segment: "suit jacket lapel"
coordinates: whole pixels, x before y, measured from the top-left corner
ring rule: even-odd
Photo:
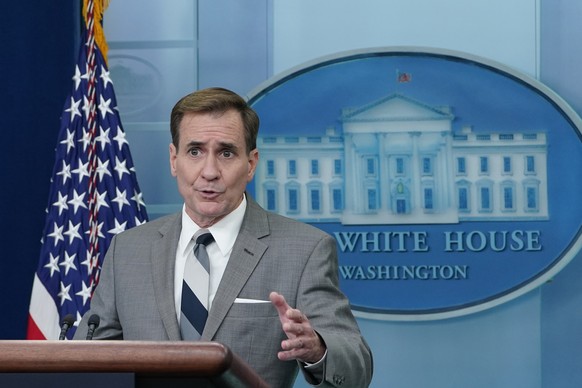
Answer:
[[[151,258],[150,257],[153,270],[153,283],[156,302],[161,317],[168,336],[169,340],[176,341],[182,340],[175,310],[174,295],[174,282],[175,260],[177,247],[181,229],[181,215],[179,212],[174,218],[170,218],[159,230],[160,236],[159,240],[153,242]]]
[[[201,340],[212,340],[227,313],[267,249],[267,245],[258,239],[269,234],[269,228],[266,213],[247,194],[247,207],[241,229],[235,243],[222,279],[216,293]]]

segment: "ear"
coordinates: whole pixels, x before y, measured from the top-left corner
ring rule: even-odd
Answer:
[[[170,159],[169,157],[171,173],[174,177],[177,175],[176,170],[177,148],[173,145],[175,144],[170,143],[169,148],[169,153]]]
[[[255,148],[255,149],[250,152],[248,158],[249,156],[249,165],[247,178],[247,182],[250,182],[253,178],[256,170],[257,164],[258,166],[259,154],[258,149]]]

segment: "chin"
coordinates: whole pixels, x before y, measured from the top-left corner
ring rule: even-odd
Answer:
[[[201,218],[212,219],[220,217],[222,217],[226,214],[225,210],[223,206],[212,206],[210,207],[204,206],[200,208],[199,207],[197,212]]]

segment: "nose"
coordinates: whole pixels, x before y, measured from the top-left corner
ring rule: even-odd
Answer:
[[[219,171],[217,158],[213,155],[209,154],[204,160],[204,165],[203,163],[201,174],[204,179],[208,180],[212,180],[216,179],[219,175]]]

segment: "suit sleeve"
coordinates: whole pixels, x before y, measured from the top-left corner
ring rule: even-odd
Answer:
[[[117,313],[115,299],[115,283],[114,279],[115,255],[117,238],[114,236],[104,259],[99,282],[91,299],[91,307],[84,315],[78,327],[74,337],[75,340],[81,339],[85,339],[88,327],[87,321],[90,316],[96,313],[100,318],[100,324],[94,334],[94,339],[100,339],[119,340],[123,339],[123,335],[122,330]]]
[[[373,365],[372,355],[368,345],[361,335],[356,321],[351,311],[350,305],[348,300],[339,288],[337,250],[335,241],[330,235],[325,235],[316,245],[306,264],[300,283],[297,307],[308,317],[312,326],[322,338],[327,347],[327,355],[324,370],[324,381],[318,386],[325,387],[367,387],[372,379]],[[310,376],[305,375],[307,382]]]

